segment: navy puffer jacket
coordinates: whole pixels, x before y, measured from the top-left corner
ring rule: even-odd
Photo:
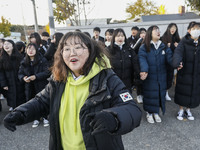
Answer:
[[[153,44],[151,44],[150,52],[147,52],[147,51],[144,44],[141,46],[138,55],[140,66],[141,72],[147,72],[148,74],[147,78],[143,81],[143,97],[144,95],[143,104],[144,110],[150,113],[159,113],[160,106],[164,114],[165,110],[165,98],[167,86],[166,75],[167,75],[166,70],[166,65],[167,63],[171,64],[172,62],[172,52],[170,48],[166,47],[164,43],[161,43],[158,49],[156,50]]]

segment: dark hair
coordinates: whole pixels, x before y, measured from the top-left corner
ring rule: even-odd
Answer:
[[[125,44],[127,44],[127,40],[126,35],[123,29],[121,28],[117,28],[119,29],[115,29],[113,33],[113,35],[111,41],[110,48],[111,46],[111,52],[110,50],[111,54],[115,54],[114,48],[115,38],[118,34],[120,32],[122,32],[125,37],[125,42],[124,40]]]
[[[92,32],[97,31],[100,33],[101,31],[99,27],[95,27],[93,30],[94,31]]]
[[[75,32],[81,32],[81,30],[79,29],[75,29]]]
[[[0,37],[0,42],[1,40],[3,44],[5,40],[6,39],[1,38]],[[3,45],[1,49],[0,47],[0,55],[3,48]]]
[[[0,38],[0,42],[1,40],[4,44],[5,40],[4,38]]]
[[[39,57],[40,53],[38,52],[38,48],[36,44],[32,43],[29,43],[26,48],[26,52],[28,50],[27,49],[33,46],[35,48],[36,52],[35,56],[34,57],[33,65],[37,64],[39,60]],[[30,59],[30,58],[27,53],[26,53],[25,60],[25,64],[29,65],[31,60]]]
[[[44,36],[49,37],[49,33],[47,32],[42,32],[42,34],[40,35]]]
[[[77,38],[80,42],[85,44],[87,47],[89,52],[89,56],[83,67],[81,72],[79,73],[86,76],[89,72],[94,62],[95,62],[100,66],[108,67],[107,66],[105,60],[101,57],[105,54],[106,56],[107,54],[104,48],[95,41],[90,38],[85,34],[81,32],[67,32],[62,38],[60,42],[57,50],[54,56],[54,63],[52,68],[52,72],[54,79],[54,80],[58,81],[62,82],[61,81],[65,82],[67,79],[68,74],[70,70],[63,60],[62,51],[62,50],[65,45],[67,40],[74,39],[76,39]],[[97,62],[96,60],[97,58]]]
[[[107,29],[105,32],[105,37],[106,35],[106,34],[108,31],[110,35],[113,35],[114,29]]]
[[[191,23],[191,24],[189,28],[190,29],[194,27],[195,26],[200,26],[200,22],[195,22]]]
[[[32,33],[31,32],[30,39],[32,38],[35,38],[36,40],[37,47],[40,47],[40,44],[42,44],[42,41],[40,35],[36,32]]]
[[[152,31],[155,29],[159,29],[159,27],[155,25],[151,26],[150,26],[147,31],[146,34],[144,41],[144,44],[147,52],[150,52],[151,43],[150,43],[152,39]]]
[[[140,37],[141,32],[144,31],[146,32],[146,29],[144,28],[140,28],[135,38],[136,40],[137,41]]]
[[[12,44],[13,48],[11,56],[10,57],[4,49],[4,47],[2,53],[1,51],[0,62],[0,69],[9,70],[13,69],[12,66],[12,62],[10,61],[16,60],[15,65],[17,67],[19,67],[20,63],[22,57],[18,51],[14,42],[15,41],[10,40],[6,40],[3,42],[7,42],[6,41]]]
[[[192,25],[196,23],[196,21],[191,21],[188,26],[187,29],[188,30],[192,28],[191,26],[194,26]]]
[[[82,32],[85,34],[91,38],[91,36],[89,32]]]
[[[56,47],[59,45],[59,41],[60,41],[64,34],[59,32],[55,32],[57,33],[54,33],[53,37],[55,37],[56,41],[55,43]]]
[[[17,42],[16,43],[16,47],[20,53],[23,53],[25,52],[26,45],[23,43],[25,42],[19,41]],[[24,50],[21,52],[22,48]]]
[[[133,26],[131,29],[131,30],[135,30],[139,31],[139,28],[137,26]]]
[[[176,40],[174,41],[179,43],[180,41],[180,37],[178,32],[178,28],[176,24],[174,23],[170,23],[167,28],[165,32],[161,38],[163,43],[167,45],[168,43],[172,43],[172,38],[173,38]],[[173,26],[177,27],[176,28],[176,32],[172,35],[171,36],[170,30],[172,27]]]

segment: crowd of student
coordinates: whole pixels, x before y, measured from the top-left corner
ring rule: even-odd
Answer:
[[[169,24],[162,37],[159,27],[155,25],[151,26],[147,29],[134,26],[131,30],[131,35],[128,39],[123,29],[108,29],[105,33],[105,39],[99,35],[101,31],[98,26],[93,29],[94,36],[93,37],[87,32],[82,32],[78,29],[74,32],[69,32],[64,35],[61,33],[55,33],[51,41],[47,32],[40,35],[35,32],[30,35],[30,42],[25,46],[22,41],[15,43],[11,40],[0,39],[0,91],[7,100],[10,112],[4,119],[4,126],[11,131],[16,131],[16,125],[19,125],[34,121],[32,127],[37,127],[39,123],[39,117],[43,118],[44,126],[50,125],[50,149],[98,149],[105,150],[124,149],[121,137],[121,135],[129,132],[140,125],[141,116],[141,111],[133,100],[132,95],[133,87],[136,87],[137,95],[137,102],[143,104],[144,111],[147,112],[146,118],[149,123],[162,122],[160,115],[160,110],[165,113],[165,106],[166,100],[171,100],[167,91],[171,88],[173,82],[176,82],[175,91],[174,102],[180,106],[177,116],[177,120],[183,120],[185,116],[189,120],[195,120],[190,109],[199,106],[200,100],[200,34],[200,23],[194,21],[189,24],[187,32],[185,36],[181,38],[179,37],[177,24],[173,23]],[[174,79],[174,70],[177,69],[176,79]],[[48,115],[50,122],[47,121]]]
[[[189,23],[185,37],[180,38],[177,25],[174,23],[170,23],[162,36],[158,26],[154,25],[150,27],[146,30],[145,28],[139,28],[136,26],[132,27],[131,32],[131,36],[127,39],[123,29],[108,29],[105,33],[105,45],[110,55],[110,60],[112,68],[124,83],[131,93],[133,87],[136,87],[137,97],[137,103],[143,103],[143,107],[147,114],[147,120],[149,123],[160,122],[162,121],[159,115],[160,108],[163,114],[165,113],[165,101],[171,101],[168,91],[172,86],[172,84],[176,82],[174,102],[180,106],[180,109],[177,114],[177,119],[182,121],[185,117],[189,120],[194,120],[194,117],[189,109],[199,106],[200,100],[200,80],[198,80],[200,73],[200,51],[199,53],[200,45],[199,41],[200,31],[200,23],[193,21]],[[100,28],[94,28],[94,35],[93,39],[103,41],[103,37],[99,37],[100,32]]]
[[[185,36],[181,38],[179,37],[178,28],[175,23],[170,23],[162,36],[161,36],[159,27],[155,25],[150,27],[146,30],[145,28],[132,27],[131,32],[131,36],[127,38],[124,30],[120,28],[116,29],[108,29],[105,33],[105,39],[99,35],[101,31],[99,27],[95,27],[93,30],[94,35],[93,37],[87,32],[83,32],[88,36],[106,48],[110,61],[113,70],[122,81],[131,93],[135,86],[137,94],[137,103],[143,103],[143,107],[147,114],[147,119],[148,123],[161,122],[159,114],[160,108],[165,114],[165,104],[166,100],[171,100],[167,90],[171,88],[173,82],[176,82],[175,92],[175,96],[174,100],[176,104],[180,105],[180,109],[178,112],[177,119],[182,120],[185,116],[190,120],[195,120],[189,108],[194,108],[198,106],[200,101],[200,93],[199,89],[200,83],[198,79],[200,73],[199,64],[200,63],[199,40],[200,24],[194,21],[189,24],[187,32]],[[7,103],[11,111],[18,106],[30,100],[46,86],[48,82],[47,80],[50,76],[50,69],[54,61],[54,55],[58,47],[60,41],[63,35],[62,33],[55,33],[51,40],[48,33],[44,32],[40,35],[35,32],[30,35],[30,42],[27,46],[22,42],[15,43],[11,40],[0,39],[0,46],[1,53],[0,60],[0,82],[1,92],[7,100]],[[48,124],[47,116],[43,118],[44,124],[46,127]],[[32,127],[38,127],[39,121],[35,120]],[[177,69],[178,72],[175,80],[175,73]],[[78,28],[75,32],[81,32]]]
[[[47,80],[50,76],[49,68],[51,67],[53,60],[53,56],[58,46],[59,41],[63,35],[62,33],[55,33],[51,41],[47,32],[44,32],[40,35],[36,32],[30,34],[30,42],[26,45],[21,41],[15,43],[11,40],[7,40],[3,39],[0,40],[0,49],[1,53],[0,60],[0,93],[5,97],[7,101],[7,105],[10,107],[8,111],[11,111],[18,106],[28,101],[34,97],[38,93],[43,89],[44,89],[48,82]],[[32,127],[37,127],[39,124],[39,120],[34,120]],[[44,126],[48,126],[49,124],[46,116],[43,120]],[[0,109],[2,109],[2,106],[0,106]]]

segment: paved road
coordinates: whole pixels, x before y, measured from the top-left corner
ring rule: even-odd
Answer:
[[[123,136],[124,146],[125,144],[125,150],[200,150],[200,109],[199,107],[192,110],[195,120],[193,121],[183,120],[185,121],[179,121],[176,119],[176,115],[178,107],[173,101],[166,103],[166,115],[161,115],[162,123],[149,124],[146,120],[146,114],[143,110],[143,116],[140,127],[129,133]],[[32,123],[17,127],[17,131],[13,133],[4,128],[2,124],[2,120],[4,116],[8,113],[8,109],[4,100],[3,103],[3,110],[0,114],[0,150],[48,150],[49,131],[49,127],[43,128],[42,122],[38,128],[31,128]],[[172,88],[169,93],[173,97],[174,93],[174,89]],[[141,103],[139,106],[143,109]]]

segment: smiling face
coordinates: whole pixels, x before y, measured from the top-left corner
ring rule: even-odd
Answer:
[[[4,50],[9,54],[7,55],[11,55],[13,50],[13,46],[10,42],[6,41],[5,41],[3,46]]]
[[[115,41],[118,45],[122,45],[124,43],[125,39],[125,37],[123,33],[122,32],[118,32],[118,33],[115,37]]]
[[[89,56],[89,51],[87,47],[80,39],[76,37],[72,37],[72,38],[67,39],[65,43],[62,51],[61,51],[63,58],[63,59],[65,63],[75,75],[76,77],[80,76],[81,71]]]
[[[152,40],[154,41],[158,41],[160,38],[160,32],[159,28],[154,28],[152,31]]]

